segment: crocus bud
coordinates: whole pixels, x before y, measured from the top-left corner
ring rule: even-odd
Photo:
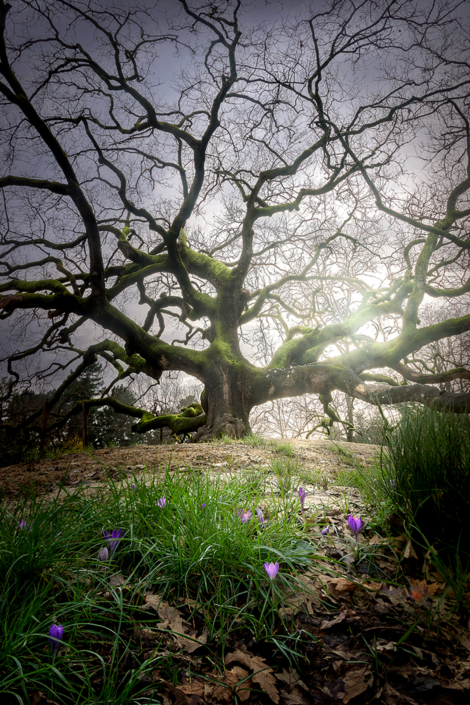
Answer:
[[[302,510],[303,508],[306,496],[306,491],[301,487],[299,487],[298,491],[299,499],[301,504]]]
[[[99,560],[103,562],[109,561],[108,560],[109,556],[109,552],[107,547],[104,547],[99,553]]]
[[[166,505],[166,497],[162,497],[157,501],[157,505],[161,508],[164,508]]]
[[[110,535],[106,530],[103,530],[103,534],[104,538],[108,541],[110,553],[112,555],[116,548],[120,539],[124,535],[124,531],[121,529],[114,529]]]
[[[49,644],[51,649],[56,652],[59,647],[61,641],[63,636],[63,626],[53,624],[49,630]]]
[[[327,535],[329,530],[329,525],[328,525],[321,531],[321,535]]]

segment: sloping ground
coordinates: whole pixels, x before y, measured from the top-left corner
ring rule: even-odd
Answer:
[[[340,468],[352,463],[366,467],[373,463],[378,447],[343,443],[339,446],[327,441],[281,441],[257,447],[239,443],[141,447],[78,453],[57,460],[0,469],[0,481],[13,502],[20,485],[33,484],[48,496],[62,481],[71,488],[104,486],[108,478],[145,481],[161,469],[185,472],[204,470],[226,476],[260,469],[267,497],[284,482],[295,499],[299,481],[308,490],[304,510],[295,509],[295,520],[304,524],[316,549],[313,566],[300,577],[305,589],[292,594],[287,608],[280,610],[280,618],[288,622],[292,643],[300,657],[295,669],[274,645],[255,641],[247,630],[236,630],[227,642],[223,656],[215,643],[206,643],[204,619],[199,612],[193,613],[193,601],[182,598],[178,604],[170,605],[151,592],[146,593],[131,630],[124,635],[141,660],[164,654],[171,661],[172,677],[165,668],[157,668],[145,679],[150,699],[157,683],[163,705],[229,705],[246,702],[256,705],[326,705],[334,702],[385,705],[466,705],[470,700],[470,646],[469,613],[456,605],[456,595],[424,554],[404,534],[386,538],[368,516],[357,489],[335,486],[335,475]],[[110,589],[122,591],[124,601],[133,578],[118,573],[110,578]],[[348,513],[361,515],[365,521],[356,543],[347,522]],[[52,702],[36,691],[30,701],[35,705],[47,705]],[[224,661],[225,669],[214,669],[214,654]],[[292,476],[275,471],[291,464]],[[123,677],[133,663],[122,659]],[[269,517],[269,500],[260,506]],[[104,605],[111,597],[108,591],[101,596]],[[130,493],[125,481],[119,492]],[[319,533],[328,525],[327,536]],[[109,654],[103,646],[103,659]]]
[[[278,441],[271,440],[266,445],[256,447],[242,443],[216,443],[145,446],[87,451],[62,456],[55,460],[47,459],[0,468],[0,485],[7,496],[17,493],[20,486],[35,486],[43,492],[53,491],[56,486],[63,482],[67,486],[97,485],[109,475],[114,479],[141,474],[168,467],[173,470],[180,468],[209,468],[221,470],[241,471],[246,468],[267,467],[276,459],[290,457],[306,471],[316,470],[333,479],[337,470],[352,453],[356,462],[365,465],[372,463],[375,455],[379,452],[379,447],[370,445],[346,443],[335,444],[327,440],[306,441],[302,440]]]

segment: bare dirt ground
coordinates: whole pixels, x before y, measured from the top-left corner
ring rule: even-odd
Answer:
[[[41,493],[53,492],[61,482],[67,487],[95,486],[110,477],[114,479],[150,474],[168,467],[172,470],[188,468],[239,471],[248,468],[267,468],[275,460],[287,455],[283,448],[287,440],[269,441],[266,446],[256,447],[241,443],[216,443],[145,446],[87,451],[65,455],[54,460],[47,459],[0,468],[0,486],[7,497],[19,493],[21,487],[36,487]],[[292,458],[297,460],[303,470],[316,470],[332,479],[352,454],[356,462],[366,467],[373,463],[374,457],[379,451],[379,446],[341,442],[336,444],[328,440],[288,440],[294,451]]]

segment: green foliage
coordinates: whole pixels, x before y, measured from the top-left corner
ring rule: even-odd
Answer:
[[[132,432],[131,428],[137,419],[125,415],[117,413],[109,406],[90,410],[91,424],[89,420],[88,439],[89,443],[95,448],[100,448],[116,446],[125,447],[142,443],[142,435]],[[123,385],[117,385],[111,390],[111,395],[118,401],[131,407],[136,402],[135,395]]]
[[[175,600],[184,597],[196,601],[195,611],[199,607],[203,612],[211,638],[223,639],[225,634],[233,628],[235,618],[239,627],[248,624],[256,639],[264,634],[268,623],[274,628],[276,611],[271,599],[271,583],[265,579],[264,562],[278,561],[284,567],[277,584],[289,585],[297,567],[309,564],[313,548],[303,540],[303,529],[287,520],[283,503],[273,499],[266,513],[266,525],[261,525],[254,510],[261,504],[260,483],[235,479],[228,482],[196,476],[188,484],[188,478],[167,473],[160,481],[154,480],[150,486],[139,486],[136,499],[130,495],[128,499],[132,503],[134,540],[121,552],[139,576],[149,576],[154,590]],[[245,508],[253,511],[253,518],[243,524],[239,515]],[[159,497],[166,497],[166,507],[157,506]],[[115,516],[114,525],[119,523],[120,516]]]
[[[265,447],[268,443],[267,439],[259,435],[249,432],[243,439],[243,443],[250,446],[257,448],[258,447]]]
[[[13,428],[4,428],[0,430],[0,467],[12,465],[21,462],[27,462],[39,458],[39,434],[29,429],[25,429],[17,430]]]
[[[447,587],[443,600],[447,602],[448,612],[457,612],[467,625],[470,614],[470,555],[468,550],[461,550],[460,539],[451,545],[431,545],[428,538],[415,526],[415,534],[420,537],[416,540],[426,552],[425,557],[426,567],[432,566],[446,583]]]
[[[403,516],[409,527],[416,525],[432,544],[436,540],[455,546],[459,541],[462,548],[466,550],[470,549],[470,525],[468,521],[468,499],[470,492],[470,421],[468,416],[436,411],[428,408],[417,408],[410,406],[404,409],[401,424],[387,436],[388,450],[381,454],[381,467],[383,490]]]
[[[335,481],[340,486],[356,488],[360,493],[362,501],[370,513],[369,523],[371,527],[383,533],[387,528],[389,519],[395,510],[395,505],[385,487],[379,459],[377,458],[372,466],[365,467],[355,459],[353,454],[351,458],[348,449],[341,449],[341,451],[346,450],[348,463],[347,467],[341,467],[337,470]],[[395,497],[398,501],[398,492]]]
[[[40,432],[42,409],[46,399],[51,399],[56,391],[51,390],[46,394],[27,390],[19,394],[15,394],[0,407],[1,419],[12,426],[0,429],[0,467],[7,465],[39,459]],[[136,419],[115,412],[111,407],[91,408],[88,417],[88,444],[95,448],[136,445],[143,442],[142,436],[130,430]],[[70,384],[48,415],[47,426],[52,425],[69,413],[79,401],[100,397],[103,390],[102,367],[98,362],[88,367],[80,377]],[[55,457],[59,454],[82,451],[83,414],[80,412],[71,416],[63,426],[47,434],[43,457]],[[115,385],[110,394],[121,403],[131,406],[136,402],[134,394],[123,385]],[[32,426],[22,426],[33,412],[38,412]],[[0,386],[6,387],[4,380]]]
[[[31,460],[38,457],[39,439],[38,431],[27,427],[21,428],[21,426],[32,413],[36,412],[40,413],[47,395],[36,393],[30,389],[26,389],[19,393],[17,392],[8,397],[8,384],[6,378],[1,378],[0,383],[0,396],[4,397],[0,404],[0,422],[6,424],[4,428],[0,429],[0,466],[10,465],[18,462]]]
[[[28,491],[16,506],[1,503],[0,515],[0,690],[26,702],[32,690],[40,690],[55,702],[63,704],[111,702],[116,705],[139,702],[139,693],[150,686],[144,678],[157,668],[165,668],[165,657],[158,654],[162,635],[161,619],[155,611],[146,609],[145,596],[150,592],[173,605],[187,604],[187,619],[221,646],[250,632],[256,640],[272,641],[282,652],[295,657],[282,607],[286,605],[286,590],[298,588],[297,570],[310,565],[314,549],[306,539],[306,528],[285,511],[286,502],[272,498],[263,508],[266,524],[261,524],[254,510],[262,503],[260,478],[228,481],[167,471],[156,475],[148,485],[135,480],[136,488],[112,484],[91,498],[82,490],[46,502]],[[98,561],[99,550],[107,544],[101,531],[119,528],[125,532],[107,563]],[[154,635],[154,656],[149,659],[135,644],[129,649],[137,624]],[[64,647],[54,657],[47,645],[48,630],[54,622],[64,627]],[[275,582],[267,577],[263,562],[279,562],[280,570]],[[110,579],[118,573],[123,577],[124,587],[114,587]],[[251,509],[254,516],[243,524],[239,511]],[[160,498],[166,497],[165,507],[157,505]]]
[[[297,460],[292,458],[274,458],[270,464],[271,469],[277,479],[281,495],[284,495],[294,491],[295,484],[298,480],[300,473],[300,468]]]
[[[280,443],[275,442],[275,445],[273,446],[278,453],[283,455],[289,458],[293,458],[296,452],[294,447],[292,443],[288,441]]]
[[[237,442],[237,439],[235,439],[231,437],[226,434],[222,434],[221,436],[213,441],[214,442],[221,445],[232,445]]]

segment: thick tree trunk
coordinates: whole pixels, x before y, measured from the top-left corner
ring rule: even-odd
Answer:
[[[202,402],[207,414],[207,419],[205,425],[201,427],[193,438],[193,442],[207,440],[225,435],[234,438],[242,438],[249,430],[249,415],[253,406],[252,399],[252,383],[251,376],[243,365],[235,367],[227,365],[214,367],[206,385],[204,398]]]

